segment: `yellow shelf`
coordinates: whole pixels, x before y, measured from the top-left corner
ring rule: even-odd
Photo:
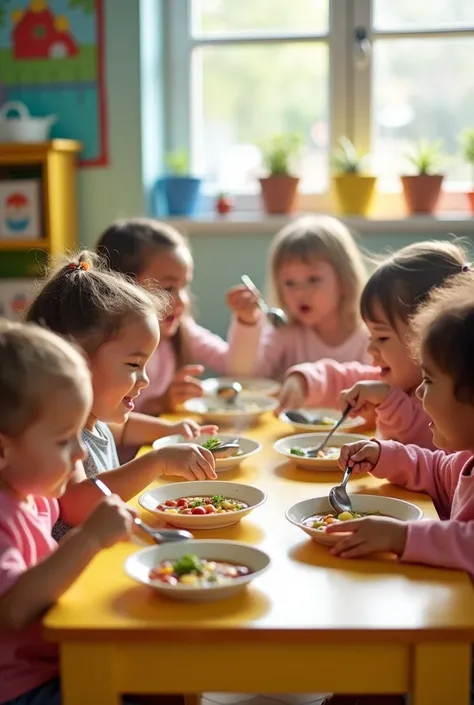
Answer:
[[[35,249],[41,249],[49,251],[50,247],[49,239],[45,238],[31,238],[27,239],[0,239],[0,251],[17,251]]]

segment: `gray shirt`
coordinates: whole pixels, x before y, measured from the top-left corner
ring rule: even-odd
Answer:
[[[82,436],[82,440],[87,450],[88,454],[83,463],[86,476],[89,478],[118,467],[120,464],[118,457],[115,441],[112,433],[107,425],[101,421],[97,421],[94,432],[84,429]],[[53,528],[52,535],[57,540],[64,536],[72,527],[59,519]]]

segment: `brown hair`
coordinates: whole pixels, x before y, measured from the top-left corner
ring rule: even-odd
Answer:
[[[90,373],[86,362],[81,353],[70,344],[53,333],[32,324],[11,323],[0,319],[0,400],[0,432],[12,436],[21,435],[37,418],[55,390],[62,389],[82,388],[86,385],[90,385]]]
[[[413,333],[412,352],[418,359],[422,348],[426,349],[430,358],[439,369],[453,379],[453,387],[456,398],[463,403],[474,404],[474,275],[469,272],[463,272],[444,286],[433,291],[425,303],[411,320],[411,326]]]
[[[341,306],[341,315],[355,328],[359,323],[359,300],[366,277],[366,273],[362,256],[350,232],[342,222],[330,216],[305,216],[284,227],[275,237],[270,250],[270,280],[273,291],[269,292],[272,302],[283,308],[283,298],[277,286],[277,274],[283,263],[289,259],[298,259],[304,262],[309,262],[315,258],[323,259],[332,265],[340,278],[343,291]]]
[[[101,234],[96,247],[98,254],[102,256],[112,270],[129,276],[136,279],[144,272],[152,257],[165,253],[171,253],[181,250],[185,250],[190,253],[189,245],[185,238],[178,230],[167,224],[153,219],[143,218],[134,218],[115,221]],[[171,341],[177,358],[178,368],[190,361],[189,356],[189,345],[187,338],[185,325],[180,325]]]
[[[94,352],[105,342],[117,334],[126,319],[154,314],[161,318],[165,310],[167,299],[165,292],[154,292],[145,290],[126,277],[109,270],[98,255],[84,250],[72,259],[67,259],[57,268],[52,269],[50,275],[28,310],[27,319],[49,328],[61,336],[75,340],[90,354]]]
[[[396,329],[397,321],[408,323],[409,319],[428,296],[432,289],[441,285],[451,277],[462,271],[466,261],[466,255],[462,247],[452,242],[440,241],[425,241],[407,246],[395,253],[379,265],[371,275],[362,293],[360,305],[362,318],[366,321],[377,322],[376,307],[380,307],[392,327]]]

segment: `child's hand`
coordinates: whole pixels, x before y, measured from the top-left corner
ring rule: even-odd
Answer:
[[[166,393],[166,405],[168,409],[172,410],[176,407],[182,404],[189,399],[203,396],[203,391],[202,382],[194,376],[204,373],[204,367],[200,365],[186,365],[177,371]]]
[[[348,466],[353,468],[353,474],[371,472],[375,467],[379,461],[381,450],[380,445],[374,441],[365,440],[351,443],[344,445],[341,449],[340,456],[338,462],[340,467],[344,470]]]
[[[179,476],[191,481],[211,479],[215,480],[217,476],[215,472],[215,460],[213,455],[209,450],[194,444],[179,444],[168,446],[152,452],[156,454],[156,458],[160,465],[162,476]]]
[[[279,400],[279,405],[274,414],[277,416],[285,409],[298,409],[304,406],[307,395],[307,384],[304,376],[299,373],[292,373],[284,381],[280,391]]]
[[[200,426],[196,421],[189,419],[185,419],[182,421],[174,424],[170,424],[168,428],[170,435],[179,434],[186,438],[193,439],[205,434],[211,435],[216,435],[218,431],[218,426],[214,425],[208,425]]]
[[[331,550],[332,554],[345,558],[355,558],[378,552],[392,552],[399,556],[403,554],[405,547],[407,535],[407,523],[391,518],[385,517],[369,517],[342,522],[337,522],[326,527],[325,532],[331,534],[351,532],[349,536],[342,538]]]
[[[109,547],[120,541],[127,540],[131,536],[133,525],[133,518],[135,513],[125,505],[123,501],[116,495],[113,495],[104,499],[95,509],[86,520],[82,527],[82,531],[84,531],[89,535],[103,548]]]
[[[373,407],[379,406],[388,396],[391,390],[390,386],[382,382],[374,381],[361,381],[352,386],[350,389],[342,391],[340,395],[340,405],[341,409],[345,409],[348,403],[352,408],[351,415],[368,413],[373,410]]]
[[[261,312],[258,306],[258,298],[257,294],[250,290],[244,285],[237,285],[229,290],[226,297],[228,306],[235,314],[238,320],[243,323],[248,325],[252,325],[256,324],[261,316]]]

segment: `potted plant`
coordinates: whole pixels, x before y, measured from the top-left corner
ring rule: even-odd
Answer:
[[[201,179],[190,175],[190,162],[188,153],[181,149],[170,153],[166,155],[166,163],[168,174],[161,179],[161,183],[165,199],[168,215],[175,216],[192,216],[196,210],[201,183]]]
[[[440,140],[432,141],[422,140],[415,147],[413,152],[407,155],[408,159],[417,170],[416,175],[406,175],[401,177],[405,203],[410,214],[432,214],[435,210],[439,200],[444,175],[436,171],[443,162],[442,144]]]
[[[465,160],[470,164],[473,170],[471,189],[467,194],[468,199],[472,213],[474,214],[474,128],[467,128],[460,134],[460,142]]]
[[[336,173],[333,177],[333,183],[340,212],[345,215],[366,216],[370,209],[375,191],[376,177],[363,173],[364,168],[369,155],[359,153],[351,141],[346,137],[340,137],[338,147],[333,157],[333,166]]]
[[[301,147],[301,138],[299,134],[293,133],[280,133],[272,136],[268,141],[261,145],[263,162],[268,172],[267,176],[259,179],[261,187],[261,193],[265,211],[270,214],[287,214],[295,210],[299,178],[292,173],[292,163],[298,155]]]

